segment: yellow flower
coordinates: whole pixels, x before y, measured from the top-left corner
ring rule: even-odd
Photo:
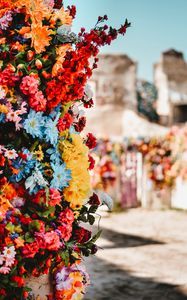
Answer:
[[[6,105],[0,104],[0,113],[4,113],[7,114],[8,112],[8,107],[7,109]]]
[[[41,145],[39,145],[38,150],[34,151],[34,153],[36,157],[36,158],[38,161],[42,161],[44,157],[44,156]]]
[[[68,187],[64,189],[64,197],[66,201],[70,202],[70,207],[75,210],[80,209],[83,204],[84,204],[91,194],[91,190],[90,175],[88,170],[89,166],[88,157],[88,148],[83,142],[80,135],[74,134],[70,135],[71,142],[67,140],[60,142],[59,146],[62,156],[62,158],[66,164],[67,168],[71,170],[72,179],[71,180]]]

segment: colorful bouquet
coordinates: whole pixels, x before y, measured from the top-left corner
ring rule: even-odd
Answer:
[[[120,167],[121,160],[121,156],[124,151],[122,144],[115,142],[111,141],[109,138],[105,138],[101,139],[101,137],[97,142],[97,146],[93,149],[91,153],[95,160],[95,165],[93,170],[91,173],[92,180],[92,184],[93,188],[97,189],[98,188],[108,192],[109,188],[114,186],[117,179]]]
[[[30,299],[32,293],[24,280],[30,276],[38,276],[49,273],[54,284],[54,294],[48,295],[48,299],[80,299],[90,279],[80,263],[82,255],[94,254],[97,250],[95,243],[99,234],[92,236],[91,231],[81,226],[82,222],[94,223],[95,219],[94,214],[101,202],[97,195],[93,193],[90,183],[89,169],[93,167],[93,159],[89,154],[89,149],[95,146],[95,138],[89,133],[84,139],[79,134],[84,128],[86,121],[85,117],[80,114],[80,104],[89,109],[93,104],[86,87],[87,81],[92,74],[93,69],[97,67],[97,56],[100,46],[111,43],[119,34],[125,34],[126,30],[129,25],[128,21],[117,30],[101,23],[107,20],[107,16],[99,17],[95,28],[87,33],[83,27],[78,36],[71,32],[71,25],[77,9],[73,6],[65,10],[61,1],[47,0],[0,0],[0,122],[1,126],[0,137],[0,299]]]

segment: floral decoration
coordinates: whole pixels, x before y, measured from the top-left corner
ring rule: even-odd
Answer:
[[[80,299],[89,283],[89,277],[81,263],[82,257],[97,253],[97,247],[95,243],[100,233],[94,235],[81,224],[88,221],[92,226],[95,220],[94,215],[101,201],[91,188],[89,171],[95,163],[89,154],[89,149],[95,148],[96,140],[90,133],[84,139],[80,134],[86,123],[86,118],[80,114],[80,106],[87,108],[93,106],[93,101],[87,93],[87,82],[93,71],[97,66],[99,47],[110,44],[120,34],[124,35],[130,25],[127,21],[117,30],[102,23],[107,20],[107,16],[99,17],[95,27],[88,32],[83,27],[78,35],[74,34],[71,30],[71,25],[76,13],[76,7],[72,6],[65,9],[61,0],[0,0],[0,163],[0,300],[17,299],[29,299],[33,297],[31,289],[26,284],[26,279],[30,276],[38,276],[48,273],[54,286],[54,293],[46,296],[50,299],[61,300]]]

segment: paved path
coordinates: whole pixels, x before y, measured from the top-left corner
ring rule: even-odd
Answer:
[[[134,209],[124,213],[116,214],[110,214],[102,218],[101,225],[103,229],[103,233],[99,243],[102,248],[95,257],[88,259],[87,266],[92,278],[92,283],[84,300],[183,300],[187,299],[187,213],[176,211],[147,211],[140,209]]]

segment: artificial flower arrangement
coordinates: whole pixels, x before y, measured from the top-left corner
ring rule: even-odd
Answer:
[[[94,167],[91,173],[91,179],[92,185],[94,189],[101,189],[107,192],[109,191],[110,187],[114,186],[118,177],[118,175],[120,168],[121,161],[121,157],[124,152],[124,147],[121,143],[117,142],[119,143],[113,141],[108,138],[101,138],[97,140],[97,144],[95,148],[91,151],[92,156],[94,157],[95,163]]]
[[[99,17],[95,28],[87,33],[83,27],[78,36],[71,32],[71,25],[77,9],[72,5],[65,10],[62,1],[46,0],[0,0],[0,163],[0,300],[21,299],[29,299],[33,297],[32,292],[24,280],[31,275],[36,277],[42,274],[50,274],[54,289],[53,294],[48,295],[48,299],[80,299],[90,278],[80,263],[83,256],[94,254],[97,250],[96,241],[100,233],[94,235],[80,224],[84,222],[94,223],[95,219],[94,214],[102,201],[91,189],[89,171],[94,165],[93,159],[89,154],[89,148],[95,147],[95,140],[91,133],[84,138],[79,135],[87,122],[80,109],[81,105],[89,109],[93,104],[86,87],[87,81],[92,74],[93,69],[97,67],[97,56],[100,46],[111,43],[119,34],[124,35],[129,24],[127,20],[118,30],[103,24],[107,17]]]

